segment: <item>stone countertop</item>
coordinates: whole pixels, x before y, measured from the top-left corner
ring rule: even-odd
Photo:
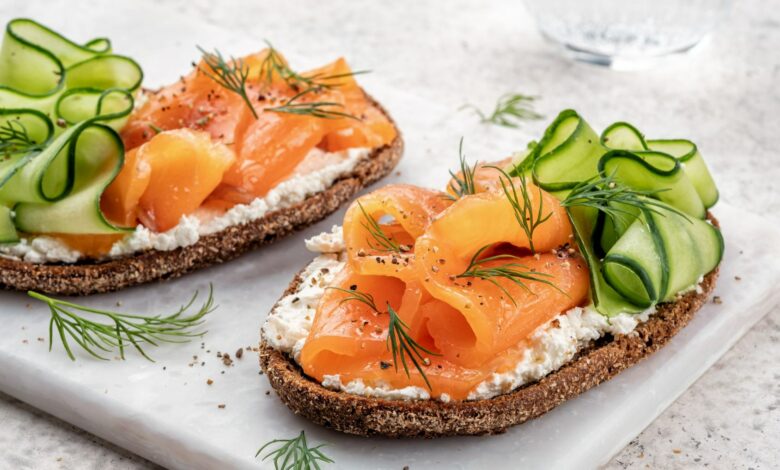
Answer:
[[[181,14],[171,21],[183,21],[192,14],[221,27],[244,30],[260,38],[270,38],[282,51],[287,47],[315,56],[345,55],[352,63],[372,69],[377,79],[456,109],[466,102],[488,107],[504,92],[514,91],[541,96],[536,108],[549,117],[565,107],[577,108],[597,129],[615,120],[627,119],[651,136],[688,137],[697,142],[719,184],[722,199],[743,206],[780,224],[780,157],[773,147],[780,124],[780,12],[767,0],[747,0],[736,3],[727,21],[707,43],[689,55],[641,72],[619,72],[567,61],[539,38],[519,1],[380,2],[251,0],[230,0],[218,3],[207,0],[165,0]],[[780,458],[780,393],[780,307],[776,307],[698,381],[609,463],[607,468],[772,468]],[[0,393],[0,468],[93,468],[110,469],[157,468],[150,463]],[[36,7],[66,9],[64,0],[45,3],[13,0],[0,4],[0,15],[35,17]],[[128,25],[155,11],[153,0],[136,0],[139,18],[128,18]],[[528,132],[540,134],[548,120],[528,124]],[[66,4],[70,10],[88,10],[91,1]],[[495,158],[514,149],[498,149]]]

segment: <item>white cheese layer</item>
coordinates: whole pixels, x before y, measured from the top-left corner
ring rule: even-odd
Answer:
[[[636,314],[624,313],[608,318],[589,307],[575,307],[561,314],[535,330],[527,341],[527,348],[523,357],[511,371],[500,373],[492,373],[491,377],[476,386],[468,395],[468,400],[487,399],[509,392],[526,384],[534,382],[555,371],[574,358],[578,351],[605,335],[631,335],[639,324],[646,322],[655,311],[655,307]],[[296,361],[309,333],[318,302],[329,284],[344,267],[343,254],[344,246],[341,228],[335,225],[330,233],[323,233],[306,241],[308,250],[321,253],[302,273],[303,281],[297,291],[283,298],[270,314],[263,328],[263,338],[273,348],[291,354]],[[325,387],[354,394],[388,399],[407,400],[430,399],[428,390],[413,386],[395,389],[384,383],[369,386],[359,379],[343,384],[338,375],[327,375],[322,383]],[[700,291],[701,287],[697,284],[681,292],[692,290]],[[443,393],[438,399],[446,402],[451,398]]]
[[[165,232],[157,233],[139,225],[135,231],[113,245],[108,255],[111,259],[150,250],[167,251],[196,244],[202,236],[219,232],[229,227],[253,221],[261,218],[271,211],[290,207],[301,202],[307,197],[327,189],[340,177],[351,172],[359,162],[370,154],[370,149],[356,148],[338,152],[327,152],[317,149],[312,150],[296,169],[292,176],[275,187],[264,197],[256,199],[248,204],[238,204],[222,215],[205,221],[195,216],[183,216],[178,225]],[[54,238],[39,236],[12,244],[0,245],[0,256],[36,263],[58,262],[71,263],[78,261],[83,256],[80,252],[73,250]]]

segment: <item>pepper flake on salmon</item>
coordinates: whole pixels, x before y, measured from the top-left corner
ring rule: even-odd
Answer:
[[[483,165],[467,166],[462,158],[461,173],[452,177],[461,183],[450,184],[448,194],[407,185],[391,185],[361,198],[347,210],[343,229],[348,263],[333,287],[341,291],[326,293],[319,305],[310,334],[301,351],[300,363],[305,373],[317,379],[337,375],[343,383],[358,379],[368,386],[388,386],[398,389],[412,385],[429,389],[433,395],[445,394],[453,399],[465,399],[474,387],[496,372],[507,370],[522,359],[531,333],[561,313],[586,301],[590,285],[587,266],[577,252],[553,250],[571,241],[572,227],[559,201],[521,176],[511,177],[497,166]],[[405,357],[392,352],[391,324],[406,335],[411,345]],[[347,300],[380,299],[386,309],[372,307],[367,303]],[[411,368],[402,363],[403,374],[396,372],[399,359],[416,359]]]

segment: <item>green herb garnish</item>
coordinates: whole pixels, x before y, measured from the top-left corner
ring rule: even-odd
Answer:
[[[43,146],[30,137],[26,127],[23,123],[17,120],[9,120],[0,126],[0,156],[7,158],[14,155],[25,154],[34,151],[42,150]]]
[[[398,356],[399,356],[407,377],[411,377],[409,371],[406,359],[407,355],[421,375],[430,391],[432,388],[428,379],[419,362],[421,362],[426,365],[430,365],[430,360],[423,356],[422,352],[435,356],[441,356],[425,348],[415,341],[408,333],[409,327],[397,314],[391,306],[387,304],[389,319],[387,342],[388,347],[391,351],[396,372],[398,371]]]
[[[198,46],[198,49],[201,53],[204,61],[209,70],[200,69],[205,75],[224,88],[239,95],[252,112],[253,116],[257,119],[258,115],[248,96],[246,86],[249,73],[249,67],[244,64],[243,60],[231,57],[229,62],[225,60],[219,51],[215,49],[213,53],[206,51]]]
[[[449,172],[453,180],[449,183],[449,188],[455,193],[455,197],[448,195],[450,199],[454,200],[468,195],[472,195],[476,193],[476,188],[474,178],[478,164],[478,162],[471,166],[467,164],[465,156],[463,152],[463,138],[461,137],[459,145],[459,151],[460,173],[459,175],[451,170]]]
[[[300,470],[321,469],[318,462],[329,463],[336,463],[332,459],[326,456],[320,449],[326,445],[322,444],[314,447],[309,447],[306,439],[305,432],[303,430],[297,437],[290,439],[276,439],[269,442],[262,446],[255,455],[256,459],[267,448],[276,444],[280,444],[277,448],[269,451],[269,453],[262,457],[263,462],[272,456],[275,470]]]
[[[342,83],[333,83],[334,81],[344,78],[370,72],[365,70],[339,74],[326,74],[322,73],[305,76],[298,73],[293,70],[287,65],[273,46],[269,41],[265,41],[269,51],[261,65],[261,77],[265,80],[267,87],[273,83],[273,74],[275,73],[292,89],[296,92],[311,91],[318,92],[327,89],[338,87]]]
[[[62,344],[71,360],[77,360],[68,341],[68,337],[96,359],[107,360],[97,351],[110,352],[118,348],[120,357],[125,360],[125,349],[129,343],[145,358],[153,361],[142,348],[142,343],[158,347],[158,342],[177,343],[189,342],[191,338],[203,336],[207,331],[195,332],[191,331],[203,323],[203,317],[217,308],[213,304],[213,287],[210,285],[208,297],[205,302],[195,314],[183,315],[194,303],[198,295],[197,290],[190,301],[175,313],[167,316],[147,316],[128,314],[93,308],[49,297],[29,290],[28,295],[47,304],[51,312],[51,318],[49,326],[49,351],[52,349],[55,327]],[[107,317],[112,323],[101,323],[81,316],[74,312],[82,312]]]
[[[387,313],[389,317],[387,337],[386,342],[388,351],[392,353],[392,361],[397,373],[399,359],[408,378],[410,375],[407,359],[408,358],[421,375],[430,391],[431,385],[420,363],[429,365],[431,360],[423,356],[423,352],[436,357],[441,355],[427,349],[415,341],[408,333],[409,327],[398,315],[391,305],[386,303]],[[371,294],[361,292],[356,289],[345,289],[337,287],[328,287],[332,289],[348,294],[340,303],[351,301],[357,301],[365,304],[379,315],[384,314],[377,307]]]
[[[548,285],[565,294],[565,293],[547,278],[553,277],[549,274],[532,271],[526,266],[516,261],[522,258],[508,254],[504,254],[496,255],[480,259],[480,255],[492,245],[486,245],[479,249],[472,257],[468,266],[464,272],[456,276],[456,278],[476,278],[490,282],[503,291],[506,296],[511,300],[513,304],[517,305],[514,299],[506,288],[499,283],[497,279],[506,279],[519,286],[528,292],[532,292],[526,284],[526,282],[539,282]],[[513,261],[502,265],[489,267],[485,265],[496,260],[508,260]]]
[[[343,104],[337,102],[327,101],[321,101],[301,102],[299,99],[309,93],[317,93],[313,88],[309,88],[298,93],[289,99],[281,106],[265,108],[265,111],[283,113],[302,115],[307,115],[318,118],[329,119],[347,118],[360,121],[357,117],[342,111],[336,110],[339,108],[343,109]]]
[[[638,217],[635,213],[624,208],[625,206],[648,211],[658,214],[664,215],[659,209],[665,209],[683,217],[690,222],[688,215],[673,207],[652,197],[668,189],[643,191],[630,188],[615,181],[612,175],[607,176],[595,177],[574,187],[561,204],[565,208],[576,206],[589,207],[598,210],[613,218],[628,217]]]
[[[514,215],[521,228],[526,235],[529,241],[529,247],[532,252],[536,253],[533,241],[533,235],[537,227],[546,222],[552,215],[552,211],[543,216],[543,193],[540,187],[538,190],[538,207],[536,211],[533,209],[525,175],[521,170],[519,173],[520,184],[519,192],[512,179],[503,169],[495,166],[488,166],[500,171],[499,180],[504,192],[513,209]]]
[[[357,203],[362,213],[364,220],[360,223],[370,234],[374,241],[367,240],[369,247],[377,251],[392,252],[402,253],[401,245],[394,240],[384,232],[379,223],[372,217],[368,214],[358,199]]]
[[[488,115],[473,105],[469,104],[462,106],[461,109],[471,109],[479,116],[482,123],[488,123],[511,128],[518,128],[522,120],[537,120],[545,117],[533,110],[533,103],[538,97],[520,94],[508,93],[499,98],[493,111]]]

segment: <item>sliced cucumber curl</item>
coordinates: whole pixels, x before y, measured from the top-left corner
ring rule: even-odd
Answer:
[[[637,128],[625,122],[613,123],[599,136],[575,110],[564,110],[550,125],[539,142],[517,156],[508,170],[515,174],[522,172],[533,177],[534,182],[563,201],[573,227],[576,240],[590,269],[592,302],[597,310],[608,317],[621,313],[638,313],[658,303],[671,300],[680,292],[695,287],[700,278],[715,268],[722,259],[724,246],[720,231],[706,220],[707,210],[718,201],[718,191],[701,155],[693,142],[684,139],[666,140],[647,140]],[[609,201],[598,204],[576,204],[577,192],[594,184],[619,185],[635,191],[647,204],[631,204]]]
[[[100,196],[119,172],[124,162],[124,148],[117,132],[126,122],[134,106],[134,97],[140,88],[143,74],[139,65],[129,57],[113,54],[109,39],[98,38],[79,45],[33,20],[16,18],[8,23],[0,52],[0,243],[18,242],[19,232],[105,234],[116,233],[126,230],[110,223],[100,210]]]

